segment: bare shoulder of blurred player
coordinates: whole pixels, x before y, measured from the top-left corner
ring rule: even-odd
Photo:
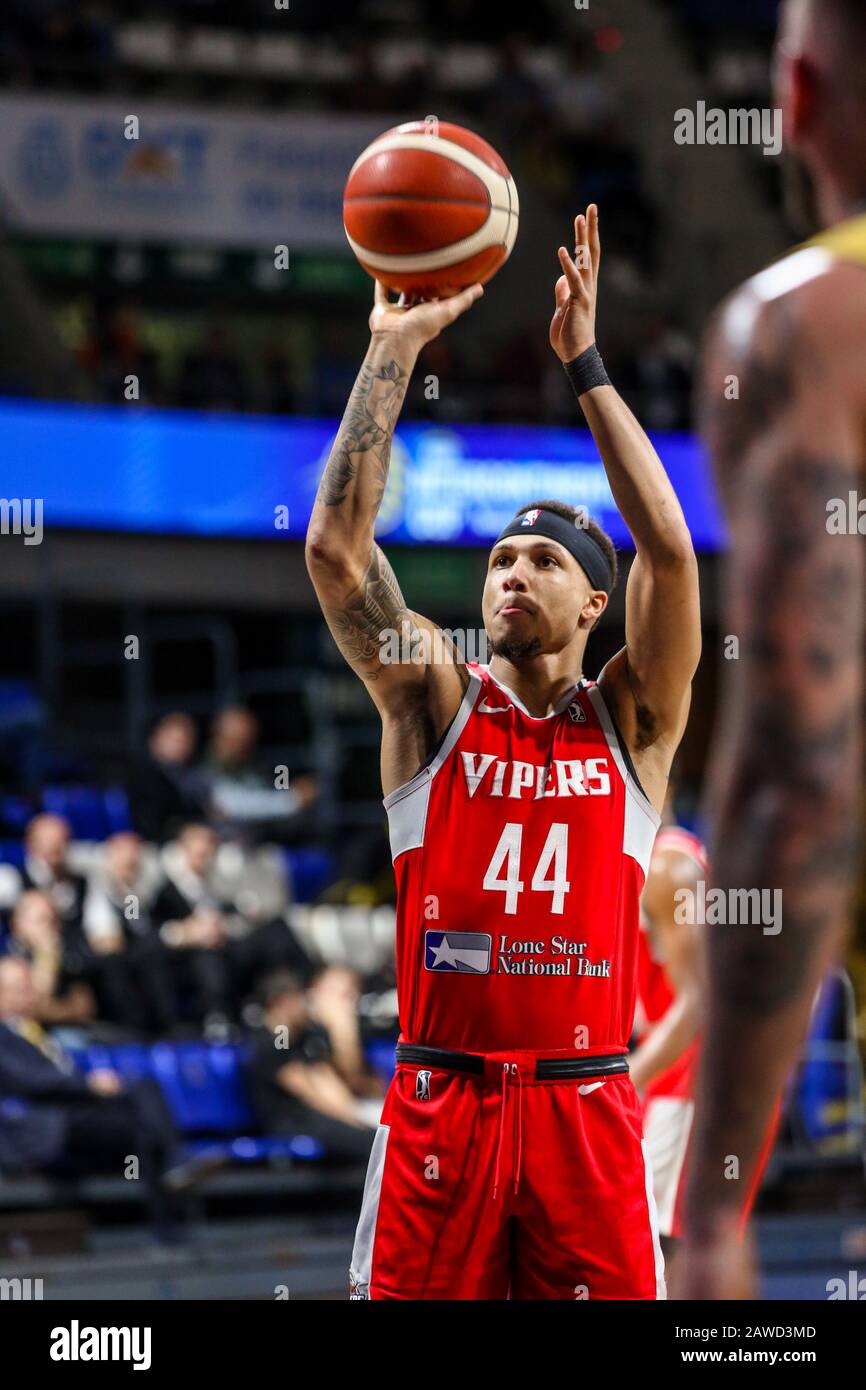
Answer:
[[[710,856],[716,888],[781,890],[782,929],[740,924],[708,933],[710,995],[696,1122],[680,1297],[726,1297],[744,1288],[736,1233],[741,1191],[749,1185],[776,1099],[797,1056],[819,980],[843,938],[861,840],[866,546],[850,516],[866,477],[866,127],[866,7],[856,0],[810,0],[796,0],[786,8],[777,68],[787,133],[813,180],[821,224],[832,229],[748,283],[720,312],[707,343],[703,376],[703,423],[725,504],[732,540],[724,578],[724,632],[738,638],[740,659],[729,661],[710,779],[708,809],[716,824]],[[725,1156],[739,1158],[740,1182],[725,1180]]]
[[[416,359],[423,346],[464,312],[483,292],[478,284],[451,298],[405,309],[390,303],[383,287],[377,282],[374,308],[370,317],[371,341],[321,480],[306,539],[306,563],[328,625],[347,662],[365,683],[383,720],[382,759],[383,790],[386,795],[412,777],[435,747],[457,711],[469,680],[465,665],[435,625],[408,608],[390,564],[374,539],[374,526],[387,481],[393,435]]]

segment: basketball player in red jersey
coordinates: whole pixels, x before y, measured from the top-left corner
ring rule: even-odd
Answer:
[[[331,631],[383,717],[382,775],[398,891],[398,983],[401,1024],[398,1064],[372,1152],[352,1261],[352,1296],[359,1299],[653,1299],[664,1294],[663,1265],[641,1139],[640,1109],[626,1059],[634,1012],[639,900],[675,751],[686,723],[700,640],[697,565],[683,514],[661,464],[643,431],[606,378],[595,344],[596,291],[600,249],[596,208],[576,220],[576,260],[562,247],[551,342],[575,387],[636,550],[626,594],[626,644],[594,683],[581,674],[587,636],[603,614],[616,578],[616,554],[607,536],[576,509],[557,502],[529,504],[504,529],[491,551],[481,607],[493,654],[489,667],[464,663],[430,621],[410,611],[373,534],[397,418],[419,350],[478,297],[477,286],[447,301],[400,309],[377,288],[369,349],[322,479],[307,538],[307,565]],[[394,635],[408,639],[414,660],[386,659]]]
[[[682,1250],[678,1253],[677,1295],[686,1298],[748,1297],[755,1289],[739,1234],[740,1191],[752,1182],[772,1111],[805,1037],[816,989],[844,941],[863,838],[863,729],[866,557],[863,493],[866,471],[866,9],[863,0],[789,0],[784,7],[775,67],[776,103],[783,111],[786,152],[795,154],[821,232],[810,243],[750,281],[722,308],[708,337],[703,382],[703,420],[727,512],[731,539],[725,582],[724,632],[739,636],[740,660],[728,662],[707,807],[715,823],[710,857],[714,885],[723,890],[765,888],[782,891],[782,930],[768,935],[760,923],[714,928],[707,933],[710,985]],[[730,1155],[739,1159],[739,1181],[730,1181]],[[734,377],[739,383],[739,400],[725,390]]]
[[[655,843],[640,908],[641,926],[638,961],[638,1013],[642,1023],[640,1042],[630,1059],[631,1077],[643,1101],[644,1140],[651,1169],[662,1246],[668,1267],[671,1263],[672,1239],[680,1235],[680,1200],[694,1107],[694,1087],[701,1008],[700,932],[694,908],[701,882],[707,882],[707,862],[704,846],[696,836],[671,822],[662,825]]]

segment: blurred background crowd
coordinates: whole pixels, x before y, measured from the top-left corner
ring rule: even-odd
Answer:
[[[470,326],[428,346],[409,392],[404,419],[432,427],[527,425],[527,461],[549,426],[582,424],[547,339],[557,255],[578,210],[598,201],[605,257],[598,337],[613,379],[649,431],[692,431],[697,346],[709,313],[724,293],[795,240],[784,218],[779,164],[754,148],[696,151],[673,144],[677,107],[767,105],[776,0],[594,0],[588,11],[550,1],[501,12],[476,0],[294,0],[282,11],[269,0],[5,0],[0,16],[0,413],[39,480],[40,438],[69,402],[110,433],[124,468],[122,489],[108,467],[77,526],[52,525],[48,497],[44,541],[29,548],[9,533],[0,500],[0,1261],[42,1248],[108,1249],[109,1229],[136,1187],[116,1176],[127,1155],[139,1155],[151,1219],[170,1240],[192,1191],[208,1192],[208,1215],[241,1201],[247,1222],[263,1203],[262,1252],[285,1216],[304,1221],[305,1287],[342,1291],[346,1243],[396,1041],[393,872],[380,794],[378,717],[323,625],[303,564],[302,533],[239,532],[208,491],[206,438],[266,464],[253,445],[274,415],[281,431],[340,416],[365,348],[372,287],[342,239],[340,189],[353,159],[379,131],[433,114],[474,128],[503,154],[521,191],[521,232],[513,255]],[[770,1169],[768,1204],[831,1206],[853,1172],[862,1186],[863,915],[847,976],[829,994],[796,1117],[782,1131],[785,1192]],[[411,605],[450,630],[477,631],[486,552],[481,545],[387,543],[388,555]],[[678,819],[699,831],[700,791],[716,703],[719,619],[716,548],[700,552],[705,651],[679,761]],[[216,160],[244,215],[229,229],[202,202],[198,140],[224,159],[221,131],[250,128],[267,148],[267,178]],[[261,1296],[262,1274],[232,1256],[194,1296]],[[149,426],[168,409],[186,448],[162,496]],[[624,642],[623,584],[588,650],[591,677]],[[286,207],[291,274],[275,274],[272,203],[290,182],[301,200]],[[119,1235],[109,1256],[67,1277],[142,1279]],[[310,490],[287,446],[275,501],[297,511]],[[71,434],[56,463],[91,480],[102,464]],[[113,503],[125,488],[148,521],[140,530],[118,521]],[[79,197],[69,170],[93,176],[105,225]],[[140,113],[144,135],[137,148],[118,135],[126,113]],[[337,1217],[333,1276],[315,1267]],[[703,499],[710,491],[697,463],[688,482]],[[391,470],[400,486],[408,450],[396,448]],[[247,478],[232,479],[233,495],[245,502]],[[189,493],[205,515],[189,523]]]
[[[0,21],[0,70],[10,91],[60,91],[193,103],[200,109],[241,108],[246,112],[375,113],[395,122],[436,112],[478,130],[506,155],[533,218],[562,240],[577,209],[593,199],[603,206],[608,297],[616,304],[605,325],[605,354],[622,392],[652,429],[688,428],[696,330],[692,309],[665,275],[664,242],[684,210],[676,189],[648,174],[646,140],[640,117],[612,73],[624,43],[623,32],[600,12],[598,22],[575,29],[556,5],[538,4],[492,33],[488,9],[479,4],[373,0],[351,5],[292,4],[290,26],[271,3],[98,4],[83,0],[10,0]],[[312,265],[307,290],[287,301],[273,278],[202,255],[179,257],[169,276],[133,243],[115,257],[103,248],[30,247],[28,254],[76,367],[67,389],[80,400],[117,401],[128,372],[140,375],[143,401],[195,409],[330,415],[341,408],[363,344],[363,317],[356,306],[369,293],[365,277]],[[525,323],[508,331],[488,355],[465,353],[443,339],[427,350],[427,367],[451,383],[447,398],[433,407],[419,391],[414,414],[488,421],[568,421],[571,410],[540,333]],[[705,96],[726,104],[767,103],[767,59],[775,16],[775,1],[668,0],[669,17],[705,72]],[[778,202],[777,170],[758,155],[751,170],[770,202]]]
[[[237,1044],[255,1128],[270,1136],[303,1134],[336,1162],[365,1159],[385,1088],[364,1050],[373,1039],[392,1043],[397,1029],[392,907],[373,919],[379,892],[371,881],[330,885],[332,897],[356,888],[367,903],[353,923],[367,935],[366,952],[348,950],[338,931],[330,952],[322,945],[329,909],[297,906],[293,866],[314,833],[315,778],[303,775],[289,782],[285,766],[267,769],[257,756],[258,722],[250,710],[239,705],[218,711],[199,755],[197,723],[176,710],[158,719],[125,787],[112,788],[108,814],[96,790],[71,796],[68,815],[42,810],[25,821],[21,840],[0,867],[0,1094],[43,1103],[63,1122],[57,1133],[40,1133],[44,1125],[0,1122],[0,1169],[110,1167],[153,1126],[154,1087],[137,1080],[131,1089],[112,1066],[92,1065],[103,1049],[162,1043]],[[189,1163],[169,1111],[157,1101],[160,1159],[175,1185],[209,1172],[218,1151],[206,1148],[205,1163]],[[66,1088],[80,1058],[89,1058],[87,1103]],[[102,813],[114,822],[105,839],[73,838],[73,823],[81,835],[98,833]]]

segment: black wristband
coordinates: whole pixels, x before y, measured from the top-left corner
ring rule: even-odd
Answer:
[[[603,360],[595,344],[593,344],[572,361],[563,363],[565,372],[577,397],[598,386],[611,384],[604,366]]]

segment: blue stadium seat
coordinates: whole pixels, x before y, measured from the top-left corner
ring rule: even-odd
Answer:
[[[293,888],[294,900],[299,903],[311,903],[333,881],[336,871],[336,862],[333,855],[327,851],[313,847],[290,849],[285,850],[287,871]]]
[[[240,1137],[223,1144],[202,1138],[189,1141],[187,1146],[193,1154],[222,1150],[228,1158],[239,1163],[260,1163],[272,1158],[285,1158],[297,1161],[317,1161],[325,1155],[325,1149],[322,1143],[311,1136],[300,1135],[293,1137]]]
[[[86,1046],[65,1048],[66,1053],[71,1057],[78,1069],[86,1073],[97,1070],[115,1069],[113,1049],[103,1044],[87,1044]]]
[[[0,799],[0,817],[10,829],[23,833],[34,814],[34,809],[30,802],[23,798],[9,795]]]
[[[43,808],[46,812],[63,817],[69,822],[74,840],[103,841],[111,831],[102,791],[96,788],[84,786],[55,786],[45,788],[43,792]]]
[[[824,981],[815,1007],[794,1096],[795,1114],[808,1141],[825,1151],[837,1151],[862,1147],[864,1136],[864,1122],[862,1098],[862,1074],[856,1034],[856,1011],[850,979],[844,972],[834,972]]]
[[[393,1041],[376,1039],[368,1042],[365,1047],[366,1059],[378,1076],[386,1082],[390,1081],[394,1074],[396,1066],[396,1045]]]
[[[6,716],[12,713],[16,715],[23,711],[29,714],[39,714],[41,710],[40,702],[33,685],[27,681],[9,678],[3,678],[0,682],[0,714]]]
[[[152,1076],[153,1070],[150,1048],[143,1044],[121,1044],[109,1048],[112,1067],[125,1082],[133,1083]]]
[[[269,1148],[269,1152],[273,1154],[274,1150],[271,1146],[277,1146],[286,1145],[289,1156],[296,1159],[313,1160],[322,1158],[325,1154],[325,1147],[320,1140],[308,1135],[297,1135],[290,1139],[284,1140],[270,1138],[265,1141]]]
[[[103,798],[106,817],[111,834],[121,833],[132,829],[132,822],[128,798],[125,788],[121,787],[109,787],[104,791]]]
[[[188,1146],[193,1154],[223,1148],[228,1159],[243,1163],[263,1162],[275,1157],[315,1163],[326,1154],[322,1142],[306,1134],[288,1137],[254,1136],[255,1124],[247,1091],[245,1073],[246,1049],[243,1045],[194,1043],[123,1044],[115,1045],[92,1044],[68,1051],[81,1071],[111,1068],[130,1083],[152,1075],[160,1084],[178,1128],[188,1138]],[[223,1136],[217,1143],[204,1135]]]
[[[0,1097],[0,1120],[5,1120],[9,1122],[15,1122],[28,1112],[29,1107],[27,1102],[17,1097]]]
[[[154,1074],[162,1086],[178,1127],[184,1132],[236,1134],[252,1127],[253,1119],[245,1085],[240,1050],[230,1045],[211,1045],[204,1043],[154,1044],[152,1055]]]

